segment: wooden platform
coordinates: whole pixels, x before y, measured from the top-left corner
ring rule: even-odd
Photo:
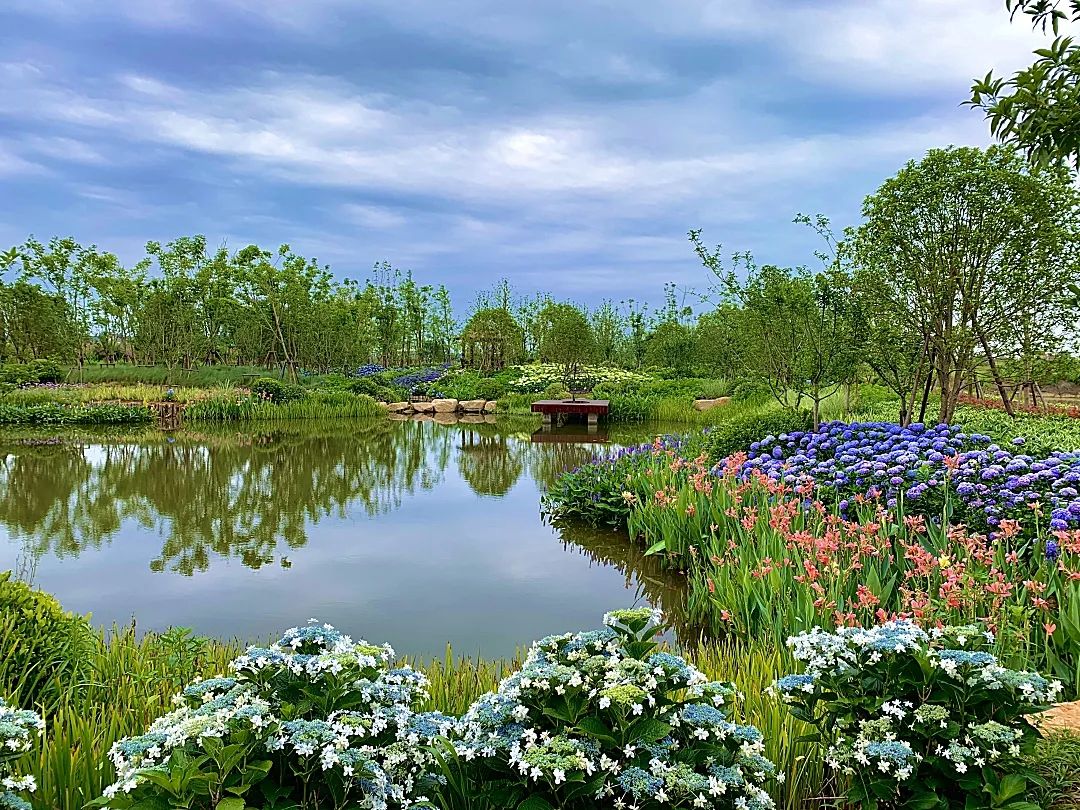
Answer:
[[[601,400],[577,399],[579,400],[545,400],[534,402],[531,407],[532,412],[542,414],[545,425],[560,424],[571,416],[583,416],[589,425],[596,425],[600,416],[607,416],[609,411],[609,400]]]

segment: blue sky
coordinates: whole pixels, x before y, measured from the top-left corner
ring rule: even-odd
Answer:
[[[481,0],[115,0],[5,0],[0,12],[0,247],[63,233],[137,261],[145,241],[203,232],[212,244],[287,243],[355,279],[384,258],[430,283],[446,283],[461,301],[505,276],[523,293],[540,289],[585,301],[632,297],[659,302],[664,281],[701,286],[706,280],[684,236],[694,226],[730,250],[752,250],[762,262],[811,263],[816,237],[790,222],[795,212],[824,213],[840,226],[856,222],[862,198],[909,159],[936,145],[989,143],[982,115],[960,106],[975,75],[1022,66],[1043,40],[1019,20],[1012,26],[1000,0],[548,0],[529,2]]]

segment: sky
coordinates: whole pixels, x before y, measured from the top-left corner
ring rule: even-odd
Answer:
[[[685,238],[692,227],[729,251],[751,250],[760,262],[813,266],[818,237],[791,221],[797,212],[826,214],[838,228],[857,222],[862,200],[904,164],[932,147],[991,143],[982,113],[963,107],[974,76],[1019,69],[1046,41],[1021,19],[1012,24],[1000,0],[161,0],[2,0],[0,18],[0,247],[66,234],[137,262],[146,242],[201,232],[212,245],[282,244],[329,264],[339,277],[362,278],[383,259],[429,283],[449,286],[458,302],[506,277],[522,294],[540,290],[588,303],[632,298],[660,303],[665,282],[700,287],[709,281]]]

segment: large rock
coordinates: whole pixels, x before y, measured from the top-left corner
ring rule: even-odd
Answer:
[[[699,411],[705,411],[715,407],[725,405],[730,402],[730,397],[720,397],[722,398],[710,399],[704,399],[694,400],[693,407]]]
[[[459,404],[461,410],[467,413],[482,413],[486,402],[485,400],[469,400],[465,401],[461,401]]]
[[[459,401],[456,399],[451,399],[436,399],[432,401],[435,413],[456,413],[459,407]]]
[[[484,403],[483,412],[486,414],[492,414],[496,411],[497,407],[497,401],[488,401]]]
[[[407,402],[397,402],[393,403],[389,403],[387,407],[390,413],[403,414],[407,414],[413,412],[413,407],[411,403]]]
[[[439,424],[448,425],[458,424],[459,419],[459,415],[455,412],[436,412],[432,419]]]
[[[417,402],[413,403],[414,410],[419,413],[423,413],[430,414],[435,412],[434,402],[429,401],[427,402]]]

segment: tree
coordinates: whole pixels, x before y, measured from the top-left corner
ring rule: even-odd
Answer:
[[[984,110],[992,133],[1006,144],[1024,152],[1032,162],[1042,165],[1063,160],[1080,170],[1080,48],[1072,38],[1059,36],[1062,22],[1080,23],[1080,0],[1006,0],[1006,7],[1013,17],[1020,12],[1031,18],[1034,27],[1053,31],[1056,38],[1050,46],[1034,52],[1039,58],[1029,67],[1017,72],[1009,79],[994,76],[992,71],[972,85],[972,98],[965,104]]]
[[[1030,172],[1021,158],[1007,148],[995,146],[985,151],[972,148],[932,150],[918,163],[912,161],[864,202],[865,223],[851,236],[863,283],[881,307],[876,318],[894,321],[885,332],[924,338],[924,358],[940,394],[939,421],[950,421],[963,386],[971,382],[979,366],[985,363],[1007,410],[1011,399],[998,360],[1011,342],[1018,323],[1038,323],[1037,330],[1049,340],[1068,329],[1064,292],[1078,277],[1077,247],[1080,243],[1080,199],[1066,171],[1057,166]]]
[[[462,333],[462,362],[466,365],[484,372],[498,370],[517,361],[521,354],[523,343],[523,330],[508,310],[498,307],[488,307],[479,310],[470,318]]]
[[[594,360],[597,353],[595,336],[587,318],[581,310],[569,303],[548,303],[537,316],[543,325],[543,337],[540,346],[540,360],[560,364],[566,386],[573,392],[582,366]]]
[[[783,405],[801,406],[804,399],[810,400],[815,427],[820,421],[821,402],[854,379],[859,358],[854,316],[848,294],[850,280],[839,266],[839,258],[834,256],[825,270],[815,274],[804,268],[783,268],[770,265],[758,266],[749,253],[736,253],[728,267],[723,262],[720,245],[710,251],[701,240],[701,230],[689,232],[690,240],[704,265],[718,280],[716,293],[724,304],[741,310],[741,337],[745,346],[737,356],[747,374],[765,379],[776,401]],[[800,216],[795,221],[809,223],[821,233],[828,233],[828,221],[821,216],[814,221]],[[794,404],[789,401],[789,394],[794,394]]]
[[[679,376],[688,376],[692,370],[695,352],[695,340],[694,329],[687,325],[671,319],[664,319],[653,331],[647,341],[645,357],[647,365],[671,369]]]

